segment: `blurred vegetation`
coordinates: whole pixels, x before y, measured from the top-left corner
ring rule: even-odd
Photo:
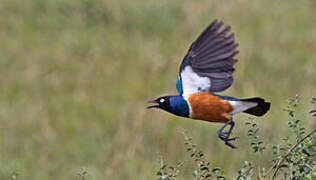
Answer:
[[[218,18],[231,26],[240,45],[234,85],[225,94],[237,97],[261,96],[273,103],[270,112],[258,122],[263,136],[269,140],[268,144],[276,144],[283,133],[290,133],[284,124],[287,120],[287,113],[281,111],[287,97],[299,94],[302,102],[307,102],[316,92],[316,15],[316,1],[306,0],[301,1],[293,0],[284,1],[278,0],[255,1],[243,0],[210,1],[168,0],[155,1],[127,0],[57,0],[53,1],[31,0],[0,0],[0,169],[0,179],[12,177],[22,179],[76,179],[81,172],[80,168],[85,167],[88,174],[81,174],[88,179],[151,179],[156,177],[152,170],[156,168],[158,156],[162,155],[172,162],[179,160],[186,155],[181,133],[183,129],[187,130],[207,156],[211,158],[213,163],[224,169],[227,177],[233,176],[227,172],[237,172],[240,164],[246,159],[253,162],[248,156],[252,149],[248,148],[247,133],[244,114],[235,117],[236,124],[235,135],[242,137],[235,143],[240,149],[234,150],[228,148],[216,138],[216,131],[221,125],[181,118],[159,111],[149,111],[145,110],[147,100],[163,95],[176,94],[175,85],[179,65],[190,44],[213,19]],[[305,112],[312,108],[306,103],[298,107],[299,117],[305,118]],[[181,177],[191,177],[191,167],[185,166],[182,170]],[[315,120],[308,118],[304,122],[306,127],[316,127]],[[263,163],[269,163],[262,157]]]
[[[211,162],[206,159],[203,151],[198,148],[197,144],[194,144],[191,137],[188,137],[186,133],[184,133],[186,149],[196,167],[193,171],[193,179],[198,180],[208,180],[229,179],[246,180],[255,179],[262,180],[266,179],[299,180],[314,180],[316,177],[316,128],[312,128],[309,133],[305,133],[306,128],[302,126],[302,120],[298,119],[296,115],[298,105],[298,95],[294,98],[290,98],[287,106],[284,111],[288,112],[288,128],[291,133],[287,133],[282,136],[282,141],[278,142],[278,144],[272,145],[264,142],[268,140],[260,136],[261,132],[254,118],[249,117],[245,124],[248,125],[248,139],[252,152],[248,157],[254,156],[258,159],[253,162],[245,160],[241,168],[235,176],[225,177],[225,174],[220,167],[211,168]],[[180,168],[186,163],[178,162],[176,166],[167,164],[165,161],[161,160],[161,164],[157,174],[159,180],[170,180],[175,179],[179,176],[181,171]],[[310,110],[309,117],[316,118],[316,98],[312,98],[312,104],[315,104],[314,109]],[[269,156],[265,155],[267,149],[272,149],[273,153]],[[270,157],[263,162],[262,160],[262,156]],[[269,162],[268,166],[263,163]],[[190,179],[188,176],[186,179]],[[236,166],[239,166],[235,163]]]

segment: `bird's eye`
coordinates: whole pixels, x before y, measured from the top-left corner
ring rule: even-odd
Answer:
[[[165,100],[164,99],[160,99],[160,101],[162,104]]]

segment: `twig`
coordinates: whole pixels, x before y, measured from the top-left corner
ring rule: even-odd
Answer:
[[[302,139],[289,149],[289,150],[286,155],[281,158],[280,161],[279,160],[276,166],[272,166],[272,168],[275,167],[276,167],[276,171],[275,169],[274,173],[272,177],[272,180],[274,179],[278,171],[281,167],[280,166],[288,155],[300,144],[309,137],[316,132],[316,129],[314,129]],[[271,168],[270,170],[268,171],[272,170]]]

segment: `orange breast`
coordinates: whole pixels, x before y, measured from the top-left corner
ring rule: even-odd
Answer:
[[[196,119],[203,120],[211,122],[221,122],[223,123],[229,120],[231,117],[230,113],[233,109],[231,105],[228,101],[221,98],[213,95],[208,92],[199,92],[189,96],[188,101],[190,105],[191,109],[191,118]]]

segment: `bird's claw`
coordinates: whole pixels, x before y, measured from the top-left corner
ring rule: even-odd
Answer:
[[[230,141],[225,141],[225,144],[230,147],[234,149],[236,149],[238,148],[234,145],[230,143],[228,142]]]
[[[229,138],[225,140],[227,141],[233,141],[240,138],[238,137],[233,137],[235,138]]]
[[[220,139],[224,141],[226,145],[234,149],[237,148],[236,146],[231,143],[230,142],[230,141],[234,141],[240,137],[236,137],[230,138],[224,135],[221,136],[219,136]]]
[[[234,141],[240,137],[237,137],[229,138],[230,135],[234,126],[234,124],[231,119],[230,121],[225,123],[225,124],[218,132],[218,137],[225,142],[226,145],[234,149],[237,148],[236,146],[231,143],[230,142],[230,141]],[[232,126],[231,127],[228,132],[225,132],[223,131],[228,124]]]
[[[236,137],[230,138],[226,136],[222,136],[224,135],[218,137],[220,138],[220,139],[224,141],[226,145],[234,149],[238,148],[237,147],[231,143],[230,142],[230,141],[234,141],[240,137]]]

